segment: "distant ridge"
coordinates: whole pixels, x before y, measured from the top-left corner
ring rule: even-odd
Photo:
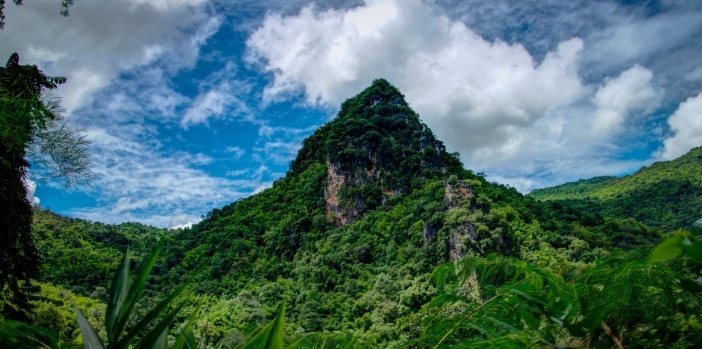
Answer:
[[[536,200],[558,202],[580,209],[591,211],[602,215],[623,218],[633,218],[646,224],[668,230],[680,228],[696,228],[695,222],[702,219],[702,147],[697,147],[675,160],[658,162],[635,173],[624,177],[597,177],[548,188],[534,190],[528,195]]]

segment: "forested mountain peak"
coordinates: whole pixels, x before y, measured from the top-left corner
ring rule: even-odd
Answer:
[[[326,175],[324,193],[326,212],[336,223],[347,224],[362,212],[378,207],[391,197],[408,193],[417,188],[423,179],[434,179],[460,173],[462,166],[456,155],[447,153],[444,145],[419,118],[408,105],[400,91],[384,79],[377,79],[368,88],[343,103],[337,117],[305,140],[297,157],[291,164],[290,173],[302,173],[310,164],[319,163],[326,165]]]

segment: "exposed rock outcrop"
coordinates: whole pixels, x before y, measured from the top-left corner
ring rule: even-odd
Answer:
[[[325,214],[332,223],[336,225],[344,225],[349,223],[351,217],[343,211],[340,205],[340,194],[347,182],[346,175],[340,172],[337,165],[327,162],[327,173],[324,190]]]
[[[457,261],[464,257],[466,253],[465,245],[466,239],[475,240],[477,239],[476,229],[473,223],[469,221],[468,216],[471,201],[474,197],[472,190],[466,182],[462,181],[449,179],[445,181],[444,190],[444,197],[448,204],[449,210],[455,210],[456,214],[460,216],[449,228],[449,257],[451,261]]]
[[[470,202],[474,197],[474,195],[469,185],[463,181],[455,180],[446,180],[444,187],[444,196],[448,203],[448,209],[453,208],[461,206]]]

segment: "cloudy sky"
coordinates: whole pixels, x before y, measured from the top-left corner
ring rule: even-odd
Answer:
[[[395,85],[450,151],[458,151],[466,167],[524,192],[586,177],[627,174],[653,162],[676,158],[702,142],[702,2],[694,0],[604,1],[518,0],[339,0],[314,2],[299,0],[80,0],[70,10],[70,18],[61,17],[56,0],[26,0],[24,6],[6,5],[6,28],[0,32],[0,58],[18,51],[21,63],[38,65],[46,74],[69,78],[53,95],[61,98],[67,120],[91,141],[93,179],[91,186],[65,191],[58,183],[38,182],[34,193],[43,206],[65,215],[106,222],[136,221],[159,226],[175,226],[198,221],[207,211],[264,189],[283,176],[305,137],[334,116],[340,104],[381,76]]]

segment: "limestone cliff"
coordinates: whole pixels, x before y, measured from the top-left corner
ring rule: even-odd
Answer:
[[[456,155],[448,154],[443,143],[439,141],[408,105],[402,94],[385,80],[379,79],[358,95],[343,103],[337,117],[304,141],[302,148],[291,165],[291,172],[301,172],[311,163],[325,163],[327,168],[324,190],[325,213],[330,220],[338,225],[351,224],[361,213],[378,208],[394,197],[410,193],[425,179],[442,179],[463,169]]]

